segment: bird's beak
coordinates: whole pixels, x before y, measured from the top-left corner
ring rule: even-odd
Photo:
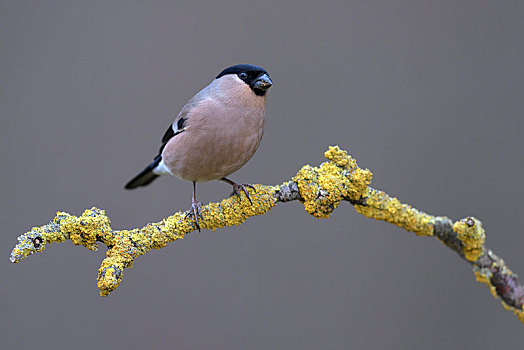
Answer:
[[[273,84],[272,80],[271,80],[267,74],[263,74],[254,81],[253,86],[256,89],[264,91],[267,91]]]

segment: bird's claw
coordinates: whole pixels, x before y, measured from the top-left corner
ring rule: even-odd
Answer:
[[[201,229],[199,223],[199,217],[202,218],[201,211],[200,213],[201,203],[196,201],[192,201],[192,205],[190,210],[188,210],[185,216],[186,220],[189,217],[194,217],[196,226],[199,232],[201,232]]]
[[[249,184],[236,184],[236,183],[232,185],[233,187],[233,191],[231,195],[236,194],[238,197],[240,201],[241,199],[240,191],[242,190],[245,194],[251,205],[253,205],[246,187],[248,187],[252,189],[256,192],[256,188],[253,185]]]

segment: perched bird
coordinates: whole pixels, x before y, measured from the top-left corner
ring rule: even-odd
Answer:
[[[194,216],[196,225],[199,230],[200,205],[196,198],[196,183],[214,180],[221,180],[233,186],[233,192],[240,198],[240,192],[243,191],[251,203],[246,187],[254,187],[248,184],[238,184],[225,177],[239,169],[252,157],[259,146],[264,130],[264,119],[266,103],[266,93],[273,84],[266,70],[255,65],[239,64],[225,69],[208,85],[199,92],[185,104],[164,135],[159,153],[143,171],[126,184],[125,189],[131,189],[147,185],[161,175],[168,174],[193,182],[192,206],[188,214]]]

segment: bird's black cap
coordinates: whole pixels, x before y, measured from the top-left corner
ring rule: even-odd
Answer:
[[[259,76],[263,74],[268,74],[266,70],[263,68],[255,65],[245,64],[239,64],[227,68],[225,69],[216,76],[216,79],[228,74],[238,74],[244,72],[249,74],[253,76]]]

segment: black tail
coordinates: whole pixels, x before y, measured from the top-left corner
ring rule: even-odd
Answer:
[[[133,189],[141,186],[145,186],[149,184],[159,176],[159,175],[153,173],[153,169],[159,164],[162,156],[158,155],[151,164],[147,166],[144,170],[125,185],[125,189]]]

